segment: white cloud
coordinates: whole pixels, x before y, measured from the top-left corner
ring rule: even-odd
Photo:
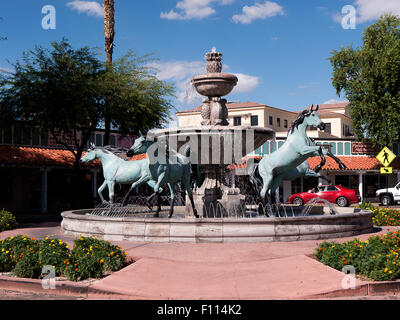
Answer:
[[[236,0],[181,0],[176,5],[176,10],[171,10],[168,12],[161,12],[160,17],[164,19],[173,20],[183,20],[196,19],[200,20],[208,17],[216,12],[214,8],[210,6],[216,3],[222,5],[226,5],[230,4]]]
[[[346,100],[342,101],[334,99],[329,99],[331,100],[328,100],[322,103],[323,104],[337,104],[349,102]]]
[[[238,79],[238,83],[237,84],[234,88],[232,92],[233,93],[240,93],[253,91],[260,83],[259,77],[255,76],[246,75],[246,74],[237,73],[234,75],[236,75]]]
[[[157,77],[161,80],[172,81],[176,84],[177,90],[176,94],[177,98],[177,101],[183,104],[199,104],[204,97],[198,94],[192,86],[190,81],[193,76],[205,73],[205,63],[202,61],[171,61],[169,62],[157,62],[151,63],[147,66],[157,69]],[[234,74],[238,77],[238,83],[231,93],[238,93],[249,92],[255,89],[259,85],[260,81],[258,77],[239,73]],[[229,69],[229,66],[223,65],[224,70]]]
[[[104,11],[102,5],[95,1],[82,1],[74,0],[76,1],[68,2],[66,5],[74,10],[78,11],[80,13],[85,13],[90,16],[101,17],[105,16],[104,15]]]
[[[192,103],[197,100],[201,101],[201,96],[191,87],[190,79],[194,76],[205,72],[205,67],[204,62],[200,61],[171,61],[169,62],[158,62],[150,63],[149,66],[158,70],[157,73],[157,77],[161,80],[170,80],[176,83],[177,91],[177,100],[181,103]]]
[[[250,24],[253,20],[260,19],[266,19],[275,16],[280,15],[284,15],[284,11],[282,6],[275,2],[267,1],[263,3],[257,3],[252,6],[247,6],[247,5],[242,8],[242,14],[233,15],[232,19],[235,23]]]
[[[356,23],[363,23],[375,20],[379,18],[382,15],[386,13],[392,13],[399,16],[400,14],[400,0],[356,0],[353,4],[356,9]],[[343,15],[339,13],[335,13],[333,16],[333,20],[341,24]]]
[[[400,15],[400,0],[356,0],[355,2],[358,18],[358,22],[362,23],[365,22],[374,20],[378,18],[383,14],[388,13],[392,13],[396,15]]]

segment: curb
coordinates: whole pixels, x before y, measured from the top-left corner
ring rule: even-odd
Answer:
[[[333,291],[307,296],[304,297],[304,299],[319,299],[330,298],[361,297],[370,296],[368,297],[387,295],[400,295],[400,281],[384,281],[380,282],[371,282],[361,285],[360,285],[353,289],[341,289]]]
[[[102,290],[91,288],[91,283],[85,284],[78,283],[74,283],[69,281],[62,281],[56,282],[56,289],[44,289],[42,286],[42,280],[38,279],[20,278],[12,278],[5,276],[0,276],[0,289],[17,291],[22,292],[39,293],[41,294],[70,296],[86,298],[95,297],[107,296],[110,298],[121,299],[126,296],[117,292]]]

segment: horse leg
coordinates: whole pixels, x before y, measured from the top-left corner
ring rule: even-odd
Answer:
[[[103,191],[107,185],[107,181],[105,180],[101,186],[99,187],[98,192],[100,198],[102,202],[102,203],[106,203],[106,202],[102,194]]]
[[[332,182],[332,181],[326,177],[320,174],[315,172],[314,170],[308,169],[305,174],[305,177],[314,177],[323,179],[329,183],[330,185]]]
[[[160,193],[156,193],[157,201],[157,210],[155,214],[154,213],[154,217],[158,218],[159,216],[159,214],[161,210],[161,197]]]
[[[321,159],[321,163],[315,168],[314,169],[315,172],[317,173],[321,170],[324,165],[325,165],[326,161],[324,154],[321,147],[320,147],[318,151],[319,155]]]
[[[342,169],[346,169],[347,167],[343,164],[341,160],[332,154],[330,151],[326,151],[326,155],[330,157],[336,161],[334,162],[337,162],[341,170]]]
[[[171,218],[173,214],[174,208],[175,192],[175,184],[173,183],[168,183],[168,186],[170,190],[170,196],[171,200],[170,205],[169,218]]]
[[[199,218],[199,216],[195,207],[192,190],[190,187],[190,176],[189,178],[185,178],[188,177],[186,174],[182,180],[187,193],[190,200],[194,215],[197,218]]]
[[[113,204],[114,192],[115,182],[111,181],[107,183],[109,191],[110,206],[111,205]]]

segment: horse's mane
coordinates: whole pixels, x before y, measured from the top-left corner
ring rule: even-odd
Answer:
[[[311,113],[310,110],[306,109],[307,110],[302,111],[293,122],[291,126],[288,131],[288,135],[293,133],[294,129],[298,127],[299,125],[303,123],[305,117],[309,115]]]
[[[128,160],[126,154],[128,150],[128,149],[121,147],[116,147],[108,145],[107,146],[101,147],[95,147],[102,150],[103,150],[105,153],[110,152],[114,154],[116,156],[124,160]]]

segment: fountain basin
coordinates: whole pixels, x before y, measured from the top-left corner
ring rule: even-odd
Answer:
[[[167,139],[170,146],[174,149],[183,152],[182,147],[184,144],[189,143],[192,152],[194,153],[191,157],[191,162],[201,164],[231,164],[240,161],[241,158],[251,153],[262,145],[267,141],[275,137],[275,131],[267,127],[239,126],[195,126],[193,127],[183,127],[158,130],[153,134],[159,139]]]
[[[61,214],[63,218],[61,229],[64,234],[76,236],[96,236],[105,240],[121,241],[125,240],[132,241],[155,242],[190,242],[194,243],[209,242],[261,242],[284,241],[315,240],[353,236],[373,232],[372,211],[368,210],[352,208],[337,208],[338,214],[334,215],[325,214],[319,215],[278,218],[174,218],[140,218],[132,216],[116,218],[110,217],[85,215],[95,209],[86,209],[66,211]]]
[[[234,75],[225,73],[206,73],[208,74],[203,74],[196,76],[192,78],[191,82],[195,88],[198,93],[204,96],[211,97],[219,97],[224,96],[230,93],[238,82],[238,78]]]

